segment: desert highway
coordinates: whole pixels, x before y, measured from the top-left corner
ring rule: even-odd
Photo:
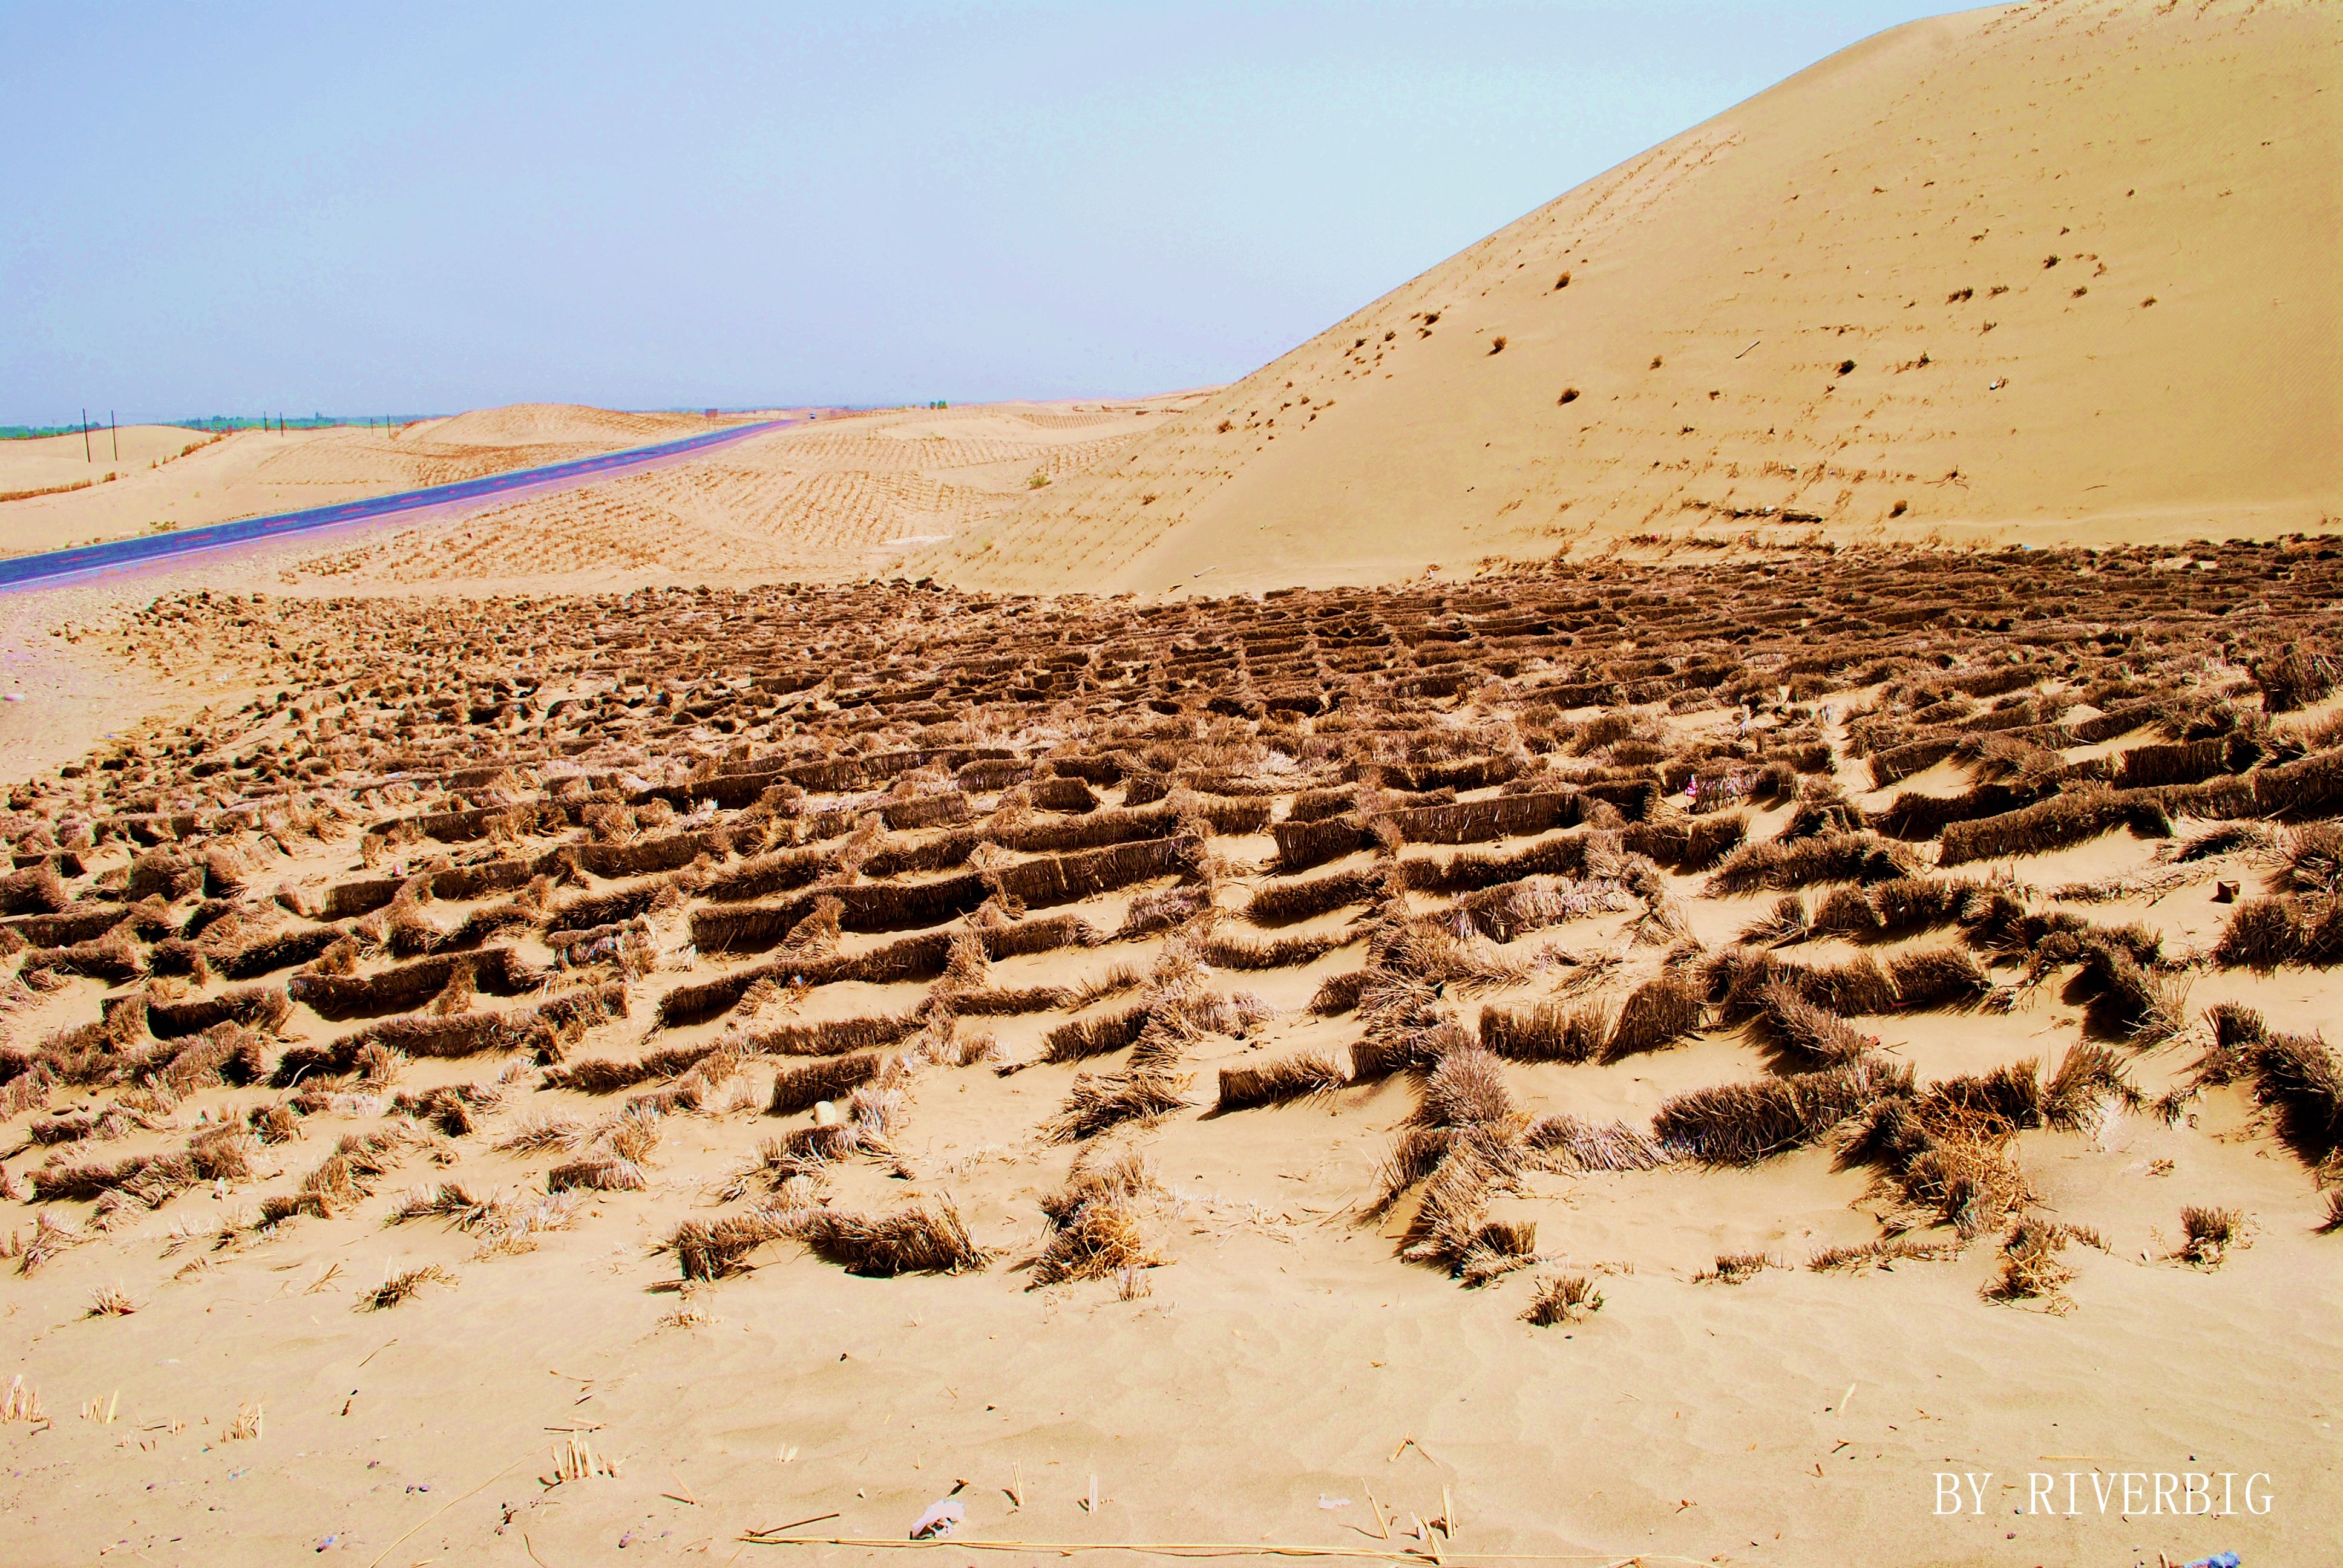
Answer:
[[[138,566],[186,554],[259,542],[337,526],[379,519],[468,501],[543,492],[649,469],[801,422],[800,418],[757,422],[651,446],[298,511],[251,518],[167,533],[137,536],[59,550],[0,558],[0,589]]]

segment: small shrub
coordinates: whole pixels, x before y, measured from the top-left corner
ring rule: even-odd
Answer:
[[[2180,1260],[2203,1269],[2217,1268],[2228,1251],[2243,1244],[2244,1215],[2237,1210],[2188,1206],[2182,1209],[2180,1216],[2185,1241],[2175,1254]]]
[[[1746,1282],[1766,1268],[1781,1266],[1774,1260],[1762,1252],[1718,1254],[1712,1269],[1695,1274],[1694,1282],[1716,1282],[1736,1286]]]
[[[1997,1275],[1984,1288],[1986,1297],[2006,1302],[2047,1297],[2055,1307],[2063,1301],[2063,1287],[2074,1278],[2074,1271],[2058,1261],[2057,1254],[2065,1248],[2072,1233],[2067,1226],[2029,1216],[2017,1221],[2006,1241]]]
[[[1539,1327],[1584,1320],[1604,1307],[1604,1297],[1586,1277],[1578,1275],[1552,1275],[1540,1277],[1534,1283],[1533,1301],[1522,1315],[1523,1320]]]

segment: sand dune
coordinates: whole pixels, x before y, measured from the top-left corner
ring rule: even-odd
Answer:
[[[1135,458],[1051,489],[982,545],[967,538],[911,558],[910,568],[975,586],[1160,590],[1206,571],[1223,587],[1380,579],[1495,557],[1538,558],[1587,537],[1759,531],[2033,542],[2277,533],[2343,514],[2343,13],[2326,4],[2052,2],[1917,22],[1863,43],[1565,195],[1358,312],[1150,437]]]
[[[15,553],[53,549],[158,529],[193,527],[398,492],[656,443],[739,422],[739,417],[622,413],[556,405],[521,405],[388,428],[343,427],[284,432],[245,430],[216,439],[172,426],[123,431],[123,460],[115,463],[106,437],[94,433],[98,473],[116,476],[88,488],[0,503],[0,552]],[[82,461],[79,434],[35,442],[0,443],[0,493],[43,488],[95,476]]]
[[[457,522],[433,523],[343,546],[287,568],[291,581],[334,578],[337,587],[387,588],[452,584],[580,586],[648,581],[831,580],[867,577],[893,567],[907,550],[983,528],[1043,480],[1044,488],[1125,447],[1180,404],[1160,398],[1145,404],[1062,406],[1017,404],[859,414],[773,433],[671,467],[510,504]]]
[[[122,477],[176,460],[213,438],[206,433],[177,426],[140,425],[109,430],[101,426],[86,434],[0,441],[0,496],[22,498],[35,492],[118,481]]]
[[[488,447],[581,445],[600,449],[649,444],[696,434],[753,416],[723,416],[711,419],[698,414],[674,412],[632,413],[572,404],[514,404],[418,422],[401,430],[399,439],[438,445]]]

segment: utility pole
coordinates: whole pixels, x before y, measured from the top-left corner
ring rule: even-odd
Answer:
[[[113,443],[113,456],[115,461],[119,462],[118,427],[116,422],[115,410],[109,410],[109,429]]]
[[[90,447],[87,412],[85,408],[82,412],[82,422],[85,439],[85,461],[94,465],[94,457],[91,454]]]

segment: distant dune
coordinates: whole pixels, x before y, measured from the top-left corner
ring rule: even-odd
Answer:
[[[642,445],[700,433],[714,426],[740,422],[753,416],[722,416],[713,420],[699,414],[666,412],[640,413],[617,411],[577,405],[532,403],[475,410],[439,419],[421,421],[401,431],[401,439],[448,445],[508,447],[578,444],[623,446]]]
[[[191,446],[199,446],[212,438],[207,434],[179,426],[136,425],[110,429],[100,424],[85,437],[80,431],[63,436],[0,440],[0,497],[28,498],[30,493],[110,482],[111,477],[176,460]]]
[[[118,462],[109,432],[92,433],[94,462],[85,459],[81,435],[0,444],[0,495],[20,494],[0,505],[0,554],[48,550],[165,528],[189,528],[404,491],[669,440],[738,423],[749,417],[626,413],[567,405],[531,404],[475,411],[392,428],[345,427],[288,431],[243,430],[215,440],[202,433],[170,426],[124,428]],[[33,497],[22,495],[85,479],[96,481],[85,488]]]
[[[769,433],[657,470],[515,501],[478,515],[363,536],[295,564],[287,580],[328,579],[347,589],[442,588],[459,584],[516,591],[557,586],[624,588],[661,581],[830,581],[866,578],[892,567],[907,550],[972,531],[980,540],[1017,499],[1120,453],[1182,405],[1175,397],[1136,405],[1010,404],[880,411],[833,417]],[[456,417],[427,434],[442,441],[450,428],[481,440],[540,428],[563,436],[629,417],[576,411],[512,409]],[[514,414],[577,415],[532,426]]]
[[[906,564],[962,585],[1031,590],[1212,588],[1382,579],[1621,536],[1790,534],[2081,542],[2287,531],[2343,516],[2343,301],[2336,267],[2343,248],[2343,7],[2295,0],[2161,5],[2055,0],[1912,24],[1865,41],[1590,182],[1441,265],[1155,431],[1125,457],[1050,487],[998,527],[932,548]]]

